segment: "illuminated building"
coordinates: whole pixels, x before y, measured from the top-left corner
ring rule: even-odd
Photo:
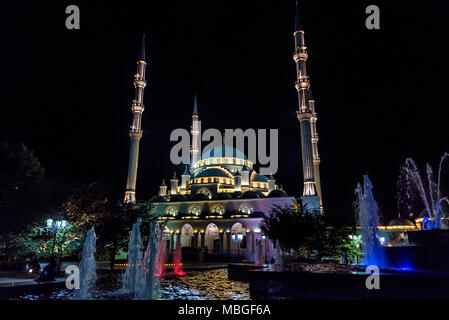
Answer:
[[[299,110],[297,112],[298,119],[300,124],[302,159],[304,184],[303,185],[302,199],[303,205],[311,210],[319,209],[323,211],[320,176],[319,171],[320,157],[318,151],[318,134],[316,126],[317,118],[317,114],[315,110],[315,101],[312,95],[310,81],[306,69],[306,64],[308,57],[307,48],[305,44],[305,40],[304,31],[301,22],[298,5],[296,3],[295,32],[294,30],[295,50],[293,57],[296,64],[297,78],[295,85],[298,95]]]
[[[136,203],[136,183],[138,163],[139,149],[140,140],[142,136],[141,124],[142,116],[144,109],[143,98],[146,85],[146,76],[145,37],[143,37],[138,61],[137,62],[137,72],[134,79],[135,95],[131,109],[133,113],[133,121],[129,132],[130,142],[130,148],[127,180],[124,201],[126,203]]]
[[[164,181],[160,187],[158,195],[151,198],[152,214],[159,216],[166,226],[165,238],[169,252],[173,251],[176,243],[176,236],[180,235],[181,247],[192,247],[201,252],[222,257],[240,255],[253,260],[260,259],[267,261],[274,256],[274,247],[270,240],[263,236],[260,228],[260,224],[264,216],[270,213],[271,207],[290,205],[295,201],[294,197],[290,197],[277,185],[273,176],[267,177],[256,172],[251,161],[239,150],[226,146],[220,146],[206,151],[198,158],[198,145],[192,142],[191,155],[192,163],[189,170],[186,165],[179,184],[178,176],[175,172],[170,182],[170,191]],[[199,118],[197,98],[195,96],[192,128],[191,132],[192,138],[199,133],[195,123]]]

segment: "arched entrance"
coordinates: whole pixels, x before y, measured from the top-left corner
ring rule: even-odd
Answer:
[[[204,246],[208,248],[208,252],[211,253],[216,253],[218,254],[220,250],[220,236],[218,227],[215,224],[211,223],[206,228],[205,235],[205,239]]]
[[[246,237],[246,229],[241,222],[237,222],[232,226],[230,236],[231,236],[230,247],[230,251],[231,255],[241,255],[241,252],[238,252],[242,249],[245,249],[247,240]]]
[[[194,232],[193,228],[189,223],[188,225],[187,223],[183,225],[181,229],[181,247],[193,246],[193,238]]]

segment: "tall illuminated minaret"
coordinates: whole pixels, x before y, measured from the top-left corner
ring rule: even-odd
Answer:
[[[295,32],[294,30],[295,50],[293,57],[296,64],[297,78],[295,86],[298,93],[299,109],[296,113],[300,123],[303,175],[304,181],[302,201],[304,206],[313,209],[320,209],[319,198],[317,192],[314,170],[314,166],[312,144],[312,114],[307,97],[310,86],[309,78],[306,71],[306,62],[308,57],[304,34],[300,18],[298,3],[296,3]]]
[[[197,95],[195,95],[194,105],[192,117],[191,136],[192,140],[191,149],[191,158],[190,169],[193,170],[193,166],[197,163],[199,155],[199,134],[200,130],[199,125],[199,119],[197,101]]]
[[[145,40],[145,36],[143,36],[139,57],[137,64],[137,72],[134,78],[135,95],[133,100],[131,109],[133,113],[133,121],[129,132],[130,142],[130,149],[128,171],[127,181],[124,202],[127,203],[136,203],[136,183],[138,163],[139,148],[140,140],[142,136],[141,124],[142,116],[144,109],[143,98],[146,85],[146,75]]]
[[[313,163],[315,182],[318,198],[319,196],[320,210],[323,211],[322,196],[321,190],[320,171],[320,157],[318,149],[318,143],[319,139],[316,125],[317,119],[317,115],[315,107],[315,101],[313,96],[311,87],[309,87],[308,94],[308,103],[312,114],[311,121],[311,139],[312,145]]]

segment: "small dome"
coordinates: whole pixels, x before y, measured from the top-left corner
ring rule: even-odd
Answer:
[[[259,193],[257,192],[251,191],[247,191],[242,194],[241,198],[251,199],[252,198],[260,198]]]
[[[287,197],[287,195],[284,191],[280,190],[272,190],[268,195],[268,197]]]
[[[158,196],[154,196],[148,201],[151,202],[166,202],[167,200],[167,198],[163,196],[160,196],[156,195]]]
[[[268,182],[268,178],[265,176],[260,174],[256,174],[253,180],[255,182]]]
[[[209,200],[209,198],[206,194],[200,193],[195,193],[197,194],[193,195],[192,199],[195,200]]]
[[[207,150],[209,151],[204,152],[201,158],[202,159],[212,158],[217,157],[230,157],[239,158],[247,160],[247,158],[244,154],[244,153],[239,150],[236,149],[228,146],[222,145],[223,146],[218,146],[214,148]]]
[[[217,177],[232,178],[228,175],[227,175],[225,171],[215,168],[212,168],[201,171],[193,178],[213,177]]]
[[[188,199],[185,196],[181,195],[172,195],[170,198],[171,203],[172,202],[185,201]]]
[[[232,198],[231,194],[223,192],[219,193],[217,193],[217,195],[213,198],[219,200],[223,200],[232,199]]]
[[[236,191],[232,193],[232,198],[236,199],[241,198],[242,194],[242,192],[240,191]]]
[[[407,219],[397,218],[393,219],[388,223],[388,226],[411,226],[415,227],[414,223]]]

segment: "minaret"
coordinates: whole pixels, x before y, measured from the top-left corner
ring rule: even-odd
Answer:
[[[320,174],[320,167],[319,169],[320,162],[320,158],[318,148],[318,143],[319,139],[316,125],[317,119],[317,114],[315,108],[315,100],[314,100],[311,87],[309,87],[308,94],[308,101],[310,109],[312,114],[311,121],[311,138],[312,146],[313,162],[315,182],[318,197],[319,197],[320,208],[321,212],[323,210],[322,197],[321,189]]]
[[[270,192],[276,189],[275,180],[273,176],[271,174],[270,177],[268,179],[268,192]]]
[[[193,166],[197,163],[199,154],[199,130],[200,132],[199,123],[199,119],[197,103],[197,95],[195,95],[194,105],[192,117],[191,136],[192,140],[191,149],[191,160],[190,167],[191,171],[193,170]]]
[[[249,171],[246,165],[244,164],[240,173],[241,175],[241,186],[249,187],[250,186],[249,175]]]
[[[135,192],[136,190],[136,183],[138,163],[139,148],[140,140],[142,136],[141,124],[142,116],[144,109],[143,99],[144,93],[144,89],[146,85],[145,75],[146,69],[145,46],[145,36],[143,36],[142,41],[139,58],[137,62],[137,72],[134,79],[135,95],[131,109],[133,113],[133,122],[129,132],[130,142],[130,148],[127,183],[124,201],[126,203],[136,203],[136,197]]]
[[[187,189],[190,179],[191,176],[188,169],[188,165],[186,165],[184,173],[181,176],[181,189]]]
[[[167,187],[165,182],[165,178],[162,182],[161,187],[160,185],[159,196],[166,196],[167,194]]]
[[[234,182],[235,188],[234,186],[234,191],[241,191],[242,182],[242,178],[241,174],[237,171],[234,175]]]
[[[174,172],[174,174],[171,180],[170,179],[171,185],[170,194],[173,195],[179,194],[178,193],[178,185],[179,181],[176,175],[176,172]]]
[[[311,209],[319,209],[319,200],[317,196],[317,192],[315,182],[312,145],[311,126],[312,113],[308,104],[307,95],[310,85],[306,70],[306,63],[308,56],[305,44],[304,32],[301,24],[299,12],[298,3],[296,3],[295,32],[294,30],[295,50],[293,57],[296,64],[297,78],[295,86],[298,93],[299,109],[297,115],[300,123],[301,141],[303,172],[304,183],[302,200],[305,207],[307,206]]]

